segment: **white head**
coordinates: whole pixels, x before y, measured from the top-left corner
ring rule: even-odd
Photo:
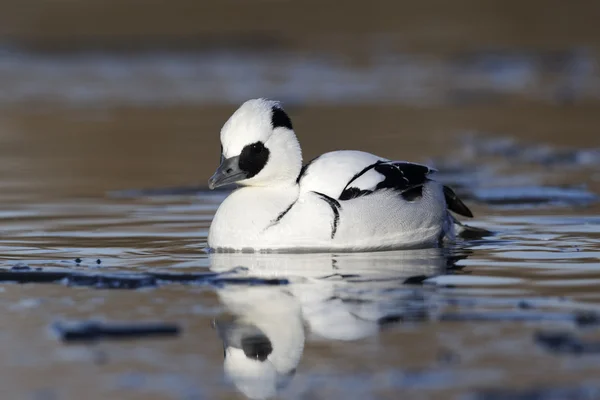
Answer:
[[[253,99],[247,101],[238,108],[221,129],[222,160],[221,164],[209,181],[209,188],[213,188],[232,183],[255,186],[265,186],[294,185],[302,167],[302,157],[299,143],[294,133],[290,119],[278,102],[265,99]]]

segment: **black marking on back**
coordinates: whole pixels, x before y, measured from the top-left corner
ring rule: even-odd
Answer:
[[[300,172],[296,180],[296,182],[298,185],[303,177],[304,177],[312,163],[313,163],[321,156],[318,156],[314,158],[302,167]]]
[[[284,127],[291,130],[293,129],[291,120],[285,111],[281,108],[277,106],[273,106],[272,109],[271,123],[273,129],[280,127]]]
[[[270,153],[269,149],[265,147],[262,142],[260,141],[247,145],[243,148],[239,158],[239,167],[241,170],[246,172],[246,178],[251,178],[260,172],[264,167],[268,161]]]
[[[270,340],[264,335],[259,334],[257,335],[249,336],[241,338],[241,346],[244,353],[246,357],[263,362],[267,359],[268,355],[272,353],[273,349]]]
[[[376,166],[384,162],[384,161],[381,160],[377,161],[377,162],[366,167],[353,176],[348,182],[345,187],[344,190],[350,185],[357,179],[365,173]]]
[[[296,201],[295,201],[292,203],[283,211],[273,220],[271,222],[267,227],[267,229],[279,223],[283,217],[287,214],[296,203]]]
[[[339,210],[341,206],[339,202],[331,197],[319,192],[313,192],[318,195],[325,201],[328,203],[332,210],[334,218],[332,222],[332,226],[331,239],[333,239],[336,233],[339,222],[340,217]]]
[[[384,189],[388,188],[403,191],[425,184],[429,180],[427,176],[431,171],[428,167],[419,164],[407,163],[395,163],[391,164],[387,163],[384,163],[374,166],[375,171],[379,173],[386,178],[378,184],[375,190]]]
[[[360,190],[359,188],[353,187],[348,187],[343,191],[339,197],[339,200],[348,200],[359,197],[367,195],[373,193],[373,191],[371,190]]]
[[[469,208],[462,202],[451,188],[447,186],[443,186],[444,194],[448,209],[460,215],[471,218],[473,217],[473,215]]]
[[[418,164],[402,162],[387,162],[379,161],[363,169],[350,180],[339,197],[340,200],[348,200],[370,194],[383,189],[391,189],[397,191],[407,201],[415,201],[422,196],[422,188],[425,183],[429,181],[428,175],[433,170],[426,166]],[[373,169],[383,176],[383,180],[377,184],[373,190],[361,189],[351,186],[351,184],[371,169]]]

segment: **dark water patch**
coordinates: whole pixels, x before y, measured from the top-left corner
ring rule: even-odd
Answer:
[[[83,321],[81,322],[56,322],[52,325],[52,329],[62,341],[67,343],[96,341],[104,339],[132,339],[156,337],[174,337],[180,334],[181,329],[178,325],[170,323],[111,323],[95,321]]]
[[[568,149],[556,148],[545,144],[535,143],[527,143],[512,137],[500,136],[501,137],[482,134],[470,134],[463,137],[463,151],[472,157],[479,158],[487,156],[501,157],[517,163],[542,165],[546,166],[575,167],[579,167],[592,166],[600,164],[600,147],[593,147],[581,149]]]
[[[154,276],[150,276],[142,274],[89,274],[75,273],[67,276],[61,281],[68,286],[80,286],[91,287],[99,289],[137,289],[157,286],[157,280]]]
[[[586,341],[577,337],[573,333],[567,332],[537,332],[534,337],[535,343],[552,352],[563,354],[575,354],[579,355],[588,354],[596,354],[600,353],[600,341]]]
[[[404,314],[399,314],[387,315],[378,319],[377,324],[381,327],[388,327],[392,325],[403,323],[407,323],[424,322],[430,320],[430,313],[423,307],[406,307]]]
[[[11,282],[23,284],[30,283],[62,283],[68,286],[82,286],[100,289],[135,289],[153,287],[160,285],[177,283],[182,284],[205,284],[217,287],[228,285],[247,285],[251,286],[262,285],[284,285],[289,283],[287,279],[243,277],[233,277],[228,273],[215,273],[211,272],[189,273],[150,272],[138,273],[87,273],[69,270],[16,270],[0,270],[0,282]]]
[[[590,174],[600,163],[600,147],[563,149],[540,143],[528,143],[513,137],[497,136],[479,133],[464,135],[461,146],[455,154],[435,160],[434,164],[439,171],[438,180],[453,187],[458,195],[468,202],[475,202],[504,210],[519,210],[543,207],[547,209],[558,207],[588,207],[600,202],[600,196],[587,187],[596,185],[590,180]]]
[[[516,310],[514,311],[498,311],[476,312],[453,312],[443,313],[438,317],[440,321],[457,322],[548,322],[571,323],[577,326],[595,326],[600,324],[600,315],[588,311],[578,312],[553,312]]]
[[[29,283],[45,283],[58,282],[66,278],[75,273],[76,272],[54,271],[18,271],[0,270],[0,282]]]
[[[22,284],[31,283],[62,283],[68,286],[83,286],[92,287],[100,289],[136,289],[146,287],[154,287],[158,284],[156,277],[146,274],[127,274],[123,273],[97,274],[66,270],[58,271],[47,270],[25,271],[14,271],[0,270],[0,282],[10,282]]]
[[[597,201],[599,199],[597,195],[581,188],[565,187],[535,186],[524,186],[522,187],[503,187],[479,188],[472,190],[470,194],[472,199],[489,205],[504,206],[511,206],[519,208],[541,205],[564,206],[572,205],[577,206],[585,206]]]
[[[484,389],[466,397],[466,399],[473,400],[567,400],[594,400],[600,398],[600,386],[580,385],[582,386],[564,387],[552,387],[524,389],[509,389],[505,388],[499,389]]]
[[[600,312],[592,310],[583,309],[581,304],[575,302],[568,298],[556,296],[536,297],[527,297],[519,296],[517,291],[515,297],[496,296],[490,289],[486,289],[486,294],[482,296],[473,295],[469,296],[458,296],[454,293],[446,291],[442,297],[436,299],[436,305],[443,307],[453,307],[461,309],[479,309],[484,311],[474,313],[460,312],[458,316],[454,313],[449,313],[448,320],[459,319],[467,320],[471,317],[475,320],[500,320],[505,317],[511,320],[528,319],[527,314],[542,312],[549,309],[569,310],[567,313],[561,313],[553,318],[560,320],[564,319],[582,328],[587,327],[594,327],[600,325]],[[509,317],[502,311],[497,315],[495,310],[504,310],[509,313]],[[515,317],[513,312],[517,312],[519,316]],[[531,316],[532,319],[540,318]],[[486,318],[486,314],[491,315]]]
[[[31,267],[23,263],[18,263],[16,264],[9,269],[12,271],[28,271],[32,269]]]

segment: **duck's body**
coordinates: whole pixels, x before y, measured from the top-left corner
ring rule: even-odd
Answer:
[[[309,251],[362,251],[437,246],[445,239],[454,237],[453,219],[448,208],[465,215],[471,214],[450,189],[429,178],[434,170],[419,164],[391,161],[368,153],[356,151],[336,151],[324,154],[301,168],[301,153],[289,119],[277,103],[260,99],[247,101],[227,122],[222,131],[223,155],[228,157],[210,182],[211,186],[235,182],[245,184],[228,196],[219,208],[211,224],[207,245],[217,251],[260,251],[264,250]]]

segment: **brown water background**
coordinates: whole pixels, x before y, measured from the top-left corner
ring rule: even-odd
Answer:
[[[0,13],[0,264],[6,270],[17,264],[82,271],[203,271],[215,266],[203,251],[211,217],[224,194],[166,189],[158,193],[141,190],[203,186],[219,161],[218,131],[241,101],[264,96],[282,100],[293,120],[306,160],[331,149],[362,149],[390,158],[433,163],[465,196],[476,217],[472,224],[497,232],[493,237],[466,246],[472,254],[458,263],[462,271],[421,290],[392,284],[393,291],[358,285],[392,305],[414,291],[432,309],[490,315],[498,311],[529,313],[530,321],[514,322],[514,315],[494,321],[443,322],[434,311],[428,321],[395,325],[357,341],[332,340],[309,334],[295,379],[279,394],[283,398],[490,398],[495,392],[513,398],[508,390],[537,391],[545,398],[599,398],[600,357],[595,352],[575,354],[545,349],[534,341],[537,330],[565,330],[587,340],[600,339],[597,327],[583,329],[567,321],[539,321],[544,312],[573,315],[583,310],[599,312],[600,252],[600,133],[600,2],[506,1],[347,2],[227,1],[222,2],[109,0],[67,1],[2,2]],[[59,284],[3,283],[0,287],[1,332],[0,384],[6,399],[73,399],[90,398],[165,399],[244,398],[223,377],[222,346],[210,320],[230,310],[219,299],[219,287],[169,284],[133,291],[71,287]],[[178,322],[184,331],[180,338],[70,346],[62,344],[48,329],[55,320],[91,318],[113,321],[154,320]],[[299,265],[314,265],[310,258]]]

